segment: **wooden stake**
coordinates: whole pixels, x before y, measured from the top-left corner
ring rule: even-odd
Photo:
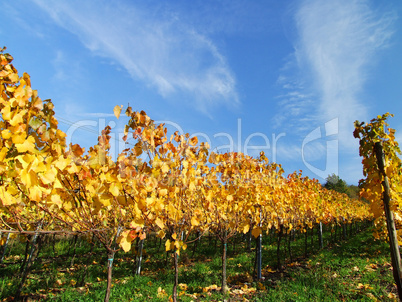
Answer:
[[[386,217],[388,234],[389,238],[391,253],[391,257],[393,269],[393,274],[395,282],[397,287],[399,298],[402,302],[402,287],[401,260],[397,237],[397,236],[393,213],[390,208],[390,190],[389,181],[387,176],[385,172],[385,160],[384,155],[383,148],[380,142],[376,142],[375,145],[375,152],[377,160],[378,168],[380,173],[383,177],[382,185],[384,190],[383,195],[384,212]]]

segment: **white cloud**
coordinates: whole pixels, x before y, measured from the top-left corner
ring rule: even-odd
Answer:
[[[281,95],[277,96],[278,113],[274,116],[273,123],[273,127],[284,129],[300,136],[304,135],[317,125],[314,124],[316,117],[312,115],[311,108],[315,108],[316,101],[312,92],[305,89],[303,77],[301,77],[295,54],[292,54],[286,58],[286,62],[280,71],[280,74],[277,80],[277,85],[283,89],[284,93]]]
[[[236,80],[224,57],[208,37],[201,34],[186,24],[181,23],[176,13],[162,12],[152,6],[147,9],[136,7],[123,2],[91,1],[80,1],[76,0],[67,2],[35,0],[38,5],[51,16],[57,24],[76,35],[87,48],[98,55],[108,58],[121,64],[130,74],[134,79],[142,81],[151,88],[156,88],[159,94],[166,98],[178,94],[183,99],[194,99],[199,110],[207,112],[210,107],[224,104],[230,107],[240,104],[236,90]]]
[[[392,24],[396,19],[396,15],[392,13],[380,13],[371,8],[367,0],[340,0],[334,1],[312,0],[304,0],[298,7],[295,13],[295,19],[297,35],[294,54],[288,58],[288,62],[278,83],[284,87],[300,94],[314,95],[314,100],[301,96],[292,100],[292,104],[298,104],[299,107],[309,105],[309,111],[314,115],[318,124],[339,117],[339,132],[340,146],[345,149],[352,148],[355,153],[357,143],[352,137],[353,123],[356,119],[361,120],[366,120],[367,106],[360,97],[367,79],[370,75],[370,69],[377,58],[378,50],[385,47],[388,43],[393,33]],[[299,85],[291,85],[292,81]],[[288,78],[291,71],[293,76]]]
[[[392,14],[380,15],[370,8],[367,1],[353,0],[324,1],[316,0],[303,2],[295,16],[299,35],[298,47],[296,51],[296,55],[301,63],[311,70],[313,79],[321,99],[319,109],[324,119],[339,117],[341,138],[348,146],[353,138],[350,134],[353,128],[353,120],[366,118],[366,106],[359,96],[368,76],[367,72],[371,62],[374,58],[377,50],[385,46],[392,34],[390,25],[396,17]]]

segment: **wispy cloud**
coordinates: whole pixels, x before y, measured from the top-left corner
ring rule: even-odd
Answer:
[[[25,32],[31,34],[29,35],[42,39],[46,37],[44,35],[40,25],[39,26],[36,22],[32,22],[32,16],[27,17],[29,14],[19,12],[19,5],[23,5],[26,10],[30,12],[31,6],[36,6],[29,2],[20,3],[2,2],[2,9],[8,16],[13,18],[13,26],[18,26],[22,28]],[[0,30],[0,35],[9,35],[9,30],[4,25]],[[37,17],[41,16],[34,16]]]
[[[370,68],[379,50],[388,44],[393,33],[392,23],[396,20],[396,14],[389,12],[384,13],[373,10],[368,1],[360,0],[339,0],[335,1],[305,0],[297,8],[295,12],[295,20],[297,37],[294,43],[295,51],[289,60],[291,64],[297,65],[297,70],[290,79],[303,84],[296,87],[287,87],[292,91],[303,96],[290,100],[293,105],[299,104],[298,106],[312,105],[309,109],[311,114],[315,115],[316,121],[321,123],[334,118],[339,118],[339,132],[340,146],[346,148],[358,145],[351,135],[353,128],[353,121],[357,119],[366,119],[367,106],[361,98],[364,86],[370,74]],[[314,100],[305,98],[306,90],[314,95]],[[289,86],[289,72],[285,72]]]
[[[173,95],[179,95],[183,99],[195,100],[195,105],[200,111],[208,112],[211,106],[224,105],[231,107],[239,105],[239,101],[236,89],[236,80],[225,59],[219,50],[207,36],[201,34],[194,28],[182,23],[176,12],[158,10],[156,7],[137,7],[133,4],[121,1],[108,2],[104,1],[81,1],[75,0],[66,2],[54,1],[34,0],[38,5],[51,16],[58,25],[77,35],[81,42],[91,51],[123,66],[135,80],[140,80],[150,87],[156,89],[160,95],[167,98]]]
[[[218,33],[228,35],[247,35],[248,37],[281,30],[281,11],[285,6],[280,5],[277,0],[257,0],[253,1],[245,0],[194,0],[190,1],[165,1],[166,10],[173,7],[176,11],[181,11],[185,10],[185,13],[179,16],[188,24],[196,24],[199,29],[204,33],[213,34]],[[160,4],[162,2],[157,0],[154,1]]]
[[[297,61],[296,55],[293,53],[286,58],[284,66],[280,69],[280,75],[277,80],[277,85],[283,90],[283,94],[276,96],[277,102],[278,112],[274,117],[273,122],[273,126],[278,129],[279,128],[289,131],[296,135],[302,136],[312,130],[312,128],[317,126],[315,122],[316,118],[311,109],[315,107],[317,100],[311,90],[305,88],[305,80],[301,74]]]
[[[292,80],[286,76],[282,75],[278,79],[277,83],[281,86],[285,93],[277,97],[278,100],[277,105],[279,109],[278,113],[274,118],[273,122],[276,129],[285,126],[285,130],[292,130],[294,134],[304,134],[307,130],[311,130],[311,122],[316,118],[311,115],[311,107],[314,107],[314,100],[312,95],[306,92],[301,83]]]

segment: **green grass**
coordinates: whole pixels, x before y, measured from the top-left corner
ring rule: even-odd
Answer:
[[[297,236],[295,241],[291,243],[294,260],[290,262],[285,240],[281,249],[282,262],[286,261],[286,268],[281,272],[276,270],[276,247],[273,236],[264,237],[263,248],[263,280],[257,282],[253,279],[254,261],[254,248],[251,254],[246,252],[246,245],[242,240],[242,236],[237,237],[236,254],[233,249],[233,239],[228,246],[227,272],[231,301],[392,301],[392,294],[396,294],[390,263],[390,259],[386,243],[374,240],[370,230],[366,230],[349,239],[327,247],[320,251],[316,242],[307,259],[303,258],[304,250],[304,235]],[[56,242],[54,253],[51,241],[44,245],[27,281],[23,293],[34,300],[49,301],[103,301],[106,285],[106,253],[97,245],[92,248],[85,240],[79,240],[73,266],[71,266],[72,249],[68,257],[68,250],[72,243],[71,238],[59,238]],[[158,252],[159,239],[151,238],[146,243],[142,274],[139,278],[133,274],[135,255],[131,252],[126,254],[119,252],[115,258],[113,276],[113,286],[111,294],[111,301],[167,301],[172,291],[174,277],[171,256],[167,264],[163,242]],[[179,283],[184,283],[186,288],[179,289],[180,301],[223,301],[224,297],[212,285],[220,286],[221,262],[219,241],[215,250],[215,239],[203,238],[192,258],[192,246],[180,255]],[[11,301],[19,281],[18,274],[25,245],[15,240],[9,248],[10,252],[0,269],[0,301]],[[324,240],[329,242],[329,231]]]

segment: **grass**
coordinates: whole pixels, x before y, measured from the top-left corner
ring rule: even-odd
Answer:
[[[291,263],[286,252],[286,241],[281,252],[286,265],[283,271],[276,270],[276,248],[274,237],[266,236],[263,243],[263,279],[258,282],[253,278],[254,262],[254,249],[248,254],[246,245],[241,236],[237,236],[236,251],[231,243],[228,248],[227,275],[230,288],[229,301],[396,301],[396,291],[393,280],[389,254],[386,243],[374,240],[370,228],[349,239],[319,250],[315,239],[309,258],[303,258],[304,250],[304,235],[297,236],[291,244],[294,259]],[[77,255],[72,266],[72,238],[65,237],[57,239],[54,251],[51,241],[44,245],[27,281],[23,293],[33,301],[103,301],[106,285],[106,254],[99,246],[91,247],[86,241],[79,239],[77,246]],[[145,242],[145,251],[142,276],[134,276],[135,254],[119,252],[115,258],[111,301],[167,301],[172,291],[174,277],[172,263],[169,255],[167,265],[163,242],[159,249],[159,239],[151,238]],[[193,256],[192,246],[180,255],[179,292],[181,301],[223,301],[224,297],[219,292],[221,268],[220,243],[215,250],[215,239],[203,238]],[[25,245],[15,240],[9,248],[10,253],[0,267],[0,301],[11,301],[19,281],[18,276]],[[330,234],[328,231],[324,239],[328,243]]]

